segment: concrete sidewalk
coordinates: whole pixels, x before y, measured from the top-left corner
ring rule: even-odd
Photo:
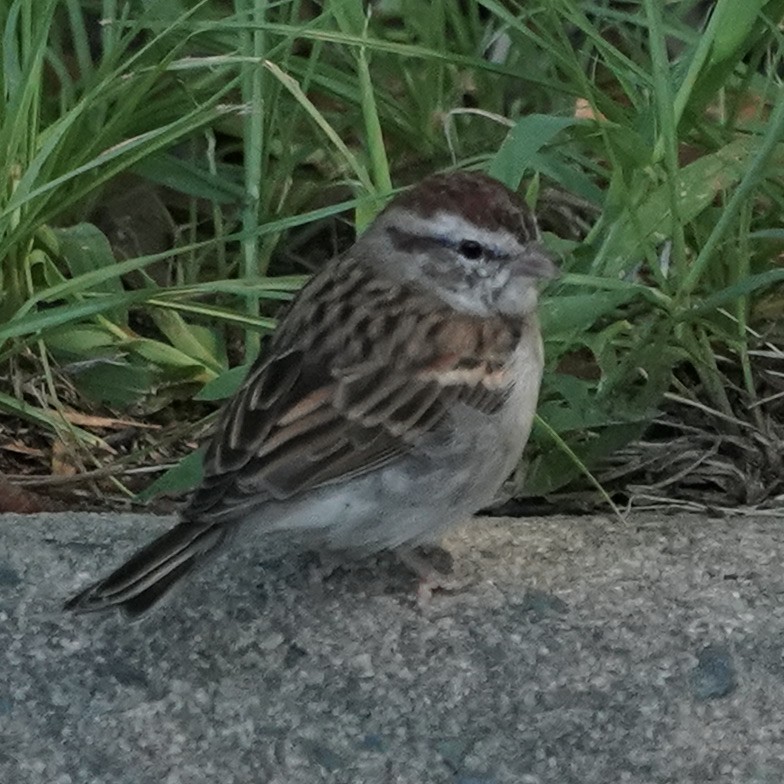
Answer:
[[[436,595],[424,611],[416,605],[413,581],[386,568],[337,573],[320,583],[296,556],[261,565],[261,553],[236,552],[198,576],[191,587],[137,625],[115,615],[69,617],[58,610],[63,598],[108,569],[169,522],[161,518],[75,514],[0,519],[0,782],[19,784],[214,784],[576,784],[730,782],[781,784],[784,777],[784,521],[772,518],[701,519],[693,517],[637,516],[628,527],[599,517],[478,521],[448,539],[457,577],[470,587],[454,595]]]

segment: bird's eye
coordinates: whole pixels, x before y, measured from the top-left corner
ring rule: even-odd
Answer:
[[[478,259],[484,254],[484,248],[479,242],[471,240],[462,240],[458,246],[458,252],[467,259],[474,260]]]

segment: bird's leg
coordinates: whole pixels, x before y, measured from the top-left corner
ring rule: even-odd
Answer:
[[[421,579],[417,591],[417,602],[420,607],[426,607],[430,601],[434,592],[449,593],[457,593],[465,587],[461,582],[449,576],[453,570],[453,559],[450,553],[442,547],[434,545],[411,547],[400,547],[395,550],[395,555],[399,562]]]

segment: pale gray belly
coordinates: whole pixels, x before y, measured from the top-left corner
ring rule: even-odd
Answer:
[[[313,546],[372,551],[394,548],[404,544],[435,540],[447,527],[464,522],[477,511],[491,502],[519,458],[530,424],[514,422],[502,414],[487,416],[470,409],[457,408],[452,414],[459,426],[432,435],[421,447],[379,470],[350,481],[322,487],[294,499],[266,504],[252,515],[245,526],[246,532],[288,531],[313,542]]]

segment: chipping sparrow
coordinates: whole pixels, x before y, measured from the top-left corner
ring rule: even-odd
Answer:
[[[537,280],[553,277],[557,270],[539,244],[535,219],[514,193],[485,174],[468,172],[434,175],[393,199],[351,248],[312,278],[291,304],[266,350],[225,408],[204,460],[204,480],[182,512],[182,521],[108,576],[71,599],[65,607],[84,612],[119,605],[132,617],[145,611],[186,574],[242,531],[253,537],[282,531],[313,547],[372,552],[432,541],[448,526],[462,522],[491,501],[521,455],[535,411],[544,361],[537,317]]]

